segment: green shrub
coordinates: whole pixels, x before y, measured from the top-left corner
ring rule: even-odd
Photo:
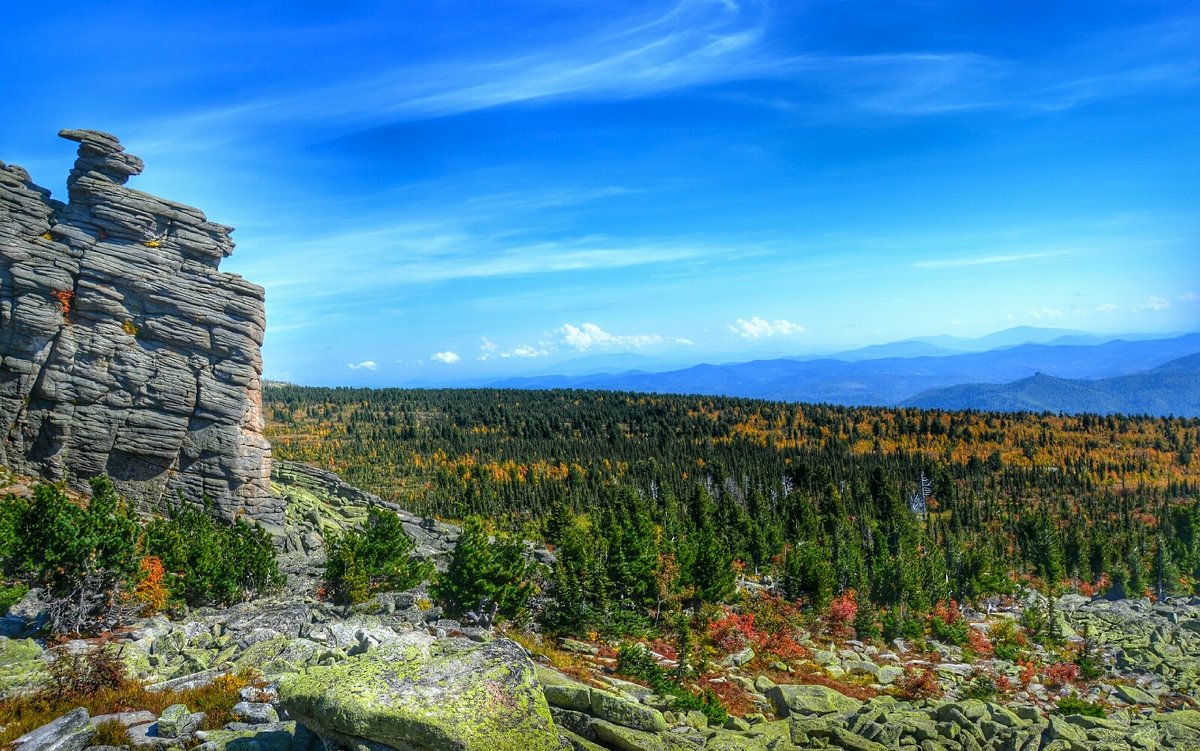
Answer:
[[[428,560],[412,555],[416,545],[404,530],[399,516],[391,511],[372,508],[364,526],[338,534],[330,534],[326,540],[327,559],[324,576],[328,595],[337,602],[354,604],[365,601],[379,591],[401,591],[417,586],[433,574],[433,566]]]
[[[0,586],[0,616],[7,614],[8,610],[22,599],[29,592],[29,587],[22,583],[17,583],[10,586]]]
[[[885,641],[890,642],[897,638],[901,638],[912,641],[919,640],[924,637],[924,629],[921,620],[907,615],[897,608],[885,612],[880,621],[882,636]]]
[[[631,678],[644,682],[661,696],[670,698],[674,710],[684,712],[691,710],[700,710],[709,720],[711,724],[723,725],[730,715],[717,697],[710,689],[701,694],[690,691],[673,676],[663,669],[645,647],[639,644],[621,643],[617,653],[617,672]]]
[[[1081,715],[1102,718],[1106,716],[1105,708],[1101,704],[1088,701],[1082,698],[1076,693],[1072,691],[1072,694],[1059,700],[1057,706],[1060,713],[1066,715]]]
[[[934,616],[930,621],[930,630],[933,636],[942,641],[958,646],[966,645],[969,627],[965,620],[958,620],[948,624],[942,618]]]
[[[997,694],[997,688],[993,678],[985,674],[979,674],[966,683],[962,689],[962,697],[968,699],[977,699],[985,702],[994,699]]]
[[[1096,650],[1090,636],[1089,629],[1085,626],[1083,637],[1083,641],[1080,645],[1074,661],[1078,667],[1082,678],[1089,681],[1097,680],[1105,674],[1106,670],[1102,654]]]
[[[85,509],[73,503],[59,485],[39,484],[34,488],[34,497],[28,501],[12,498],[5,500],[0,529],[13,536],[0,545],[0,551],[7,553],[4,564],[7,573],[29,575],[56,594],[68,591],[85,575],[103,572],[108,576],[120,579],[130,576],[136,568],[139,527],[131,511],[117,495],[111,481],[104,476],[92,479],[93,495]]]
[[[993,654],[997,658],[1013,662],[1017,661],[1026,639],[1012,620],[1005,618],[999,618],[992,623],[988,633],[989,638],[993,645]]]
[[[118,496],[110,479],[98,476],[91,481],[93,493],[86,507],[74,503],[60,485],[40,484],[35,487],[33,497],[27,500],[9,497],[0,504],[0,551],[4,557],[0,563],[13,585],[4,589],[5,610],[23,595],[22,585],[36,583],[45,588],[48,595],[47,611],[57,632],[83,633],[111,628],[133,613],[122,601],[121,593],[137,567],[137,543],[141,529],[130,509]]]
[[[240,519],[230,524],[218,520],[204,510],[181,503],[172,509],[167,517],[152,520],[145,528],[145,554],[159,557],[168,575],[167,585],[173,598],[191,605],[226,605],[243,600],[257,593],[276,589],[283,584],[271,539],[265,531]]]
[[[494,604],[497,614],[508,619],[516,619],[523,615],[534,590],[534,568],[525,558],[523,541],[509,535],[497,534],[494,540],[490,539],[479,517],[470,517],[465,520],[446,572],[438,577],[434,584],[432,594],[452,615],[459,616],[488,602]]]

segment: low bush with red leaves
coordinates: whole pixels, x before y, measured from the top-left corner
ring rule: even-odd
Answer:
[[[854,633],[853,625],[858,613],[858,607],[855,590],[849,589],[830,603],[826,611],[825,618],[826,629],[829,636],[836,639],[844,639],[852,637]]]
[[[1043,676],[1046,683],[1049,687],[1059,688],[1072,684],[1079,680],[1080,676],[1080,671],[1079,666],[1074,663],[1064,662],[1059,662],[1051,665],[1046,668]]]
[[[989,639],[981,630],[974,628],[968,628],[967,637],[967,648],[978,657],[985,658],[992,656],[994,649],[992,643]]]
[[[807,658],[811,652],[797,642],[804,632],[804,612],[798,605],[778,596],[771,596],[764,593],[748,602],[746,610],[754,616],[754,647],[758,653],[773,656],[785,662]]]
[[[709,639],[717,649],[726,654],[732,654],[752,645],[762,637],[754,627],[755,615],[752,613],[737,613],[731,611],[709,625],[708,630]]]
[[[894,692],[901,698],[912,701],[916,700],[938,698],[942,696],[944,692],[938,680],[936,672],[930,667],[919,667],[912,665],[906,665],[904,674],[894,684]]]

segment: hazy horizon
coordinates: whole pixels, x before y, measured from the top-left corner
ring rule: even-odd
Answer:
[[[660,363],[724,362],[829,352],[934,335],[974,337],[1020,325],[1103,333],[1200,331],[1200,9],[1188,3],[1039,5],[799,3],[727,0],[580,5],[564,3],[292,5],[216,2],[190,8],[135,1],[117,7],[65,0],[50,13],[32,3],[9,8],[1,91],[16,116],[0,120],[0,160],[22,166],[60,199],[76,146],[53,135],[64,126],[112,131],[147,167],[129,186],[197,206],[215,221],[235,226],[238,249],[221,266],[267,288],[266,378],[301,383],[376,385],[442,383],[543,371],[575,358],[633,352]]]

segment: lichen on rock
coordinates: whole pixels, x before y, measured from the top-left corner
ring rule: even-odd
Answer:
[[[548,751],[560,748],[559,737],[529,658],[517,644],[504,638],[481,644],[455,638],[434,644],[394,642],[326,668],[316,668],[282,681],[279,700],[289,715],[327,740],[351,744],[365,741],[405,750],[515,751]]]

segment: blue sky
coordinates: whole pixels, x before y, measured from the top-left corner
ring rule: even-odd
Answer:
[[[658,3],[254,2],[101,3],[64,0],[7,7],[0,84],[0,159],[24,166],[60,196],[75,146],[53,136],[63,126],[113,131],[148,167],[130,186],[200,206],[214,220],[235,226],[238,249],[222,266],[268,288],[267,376],[303,383],[387,385],[554,371],[562,361],[632,351],[660,364],[735,360],[828,351],[931,334],[979,335],[1020,324],[1101,332],[1200,330],[1200,7],[1191,2],[905,3],[701,0]]]

